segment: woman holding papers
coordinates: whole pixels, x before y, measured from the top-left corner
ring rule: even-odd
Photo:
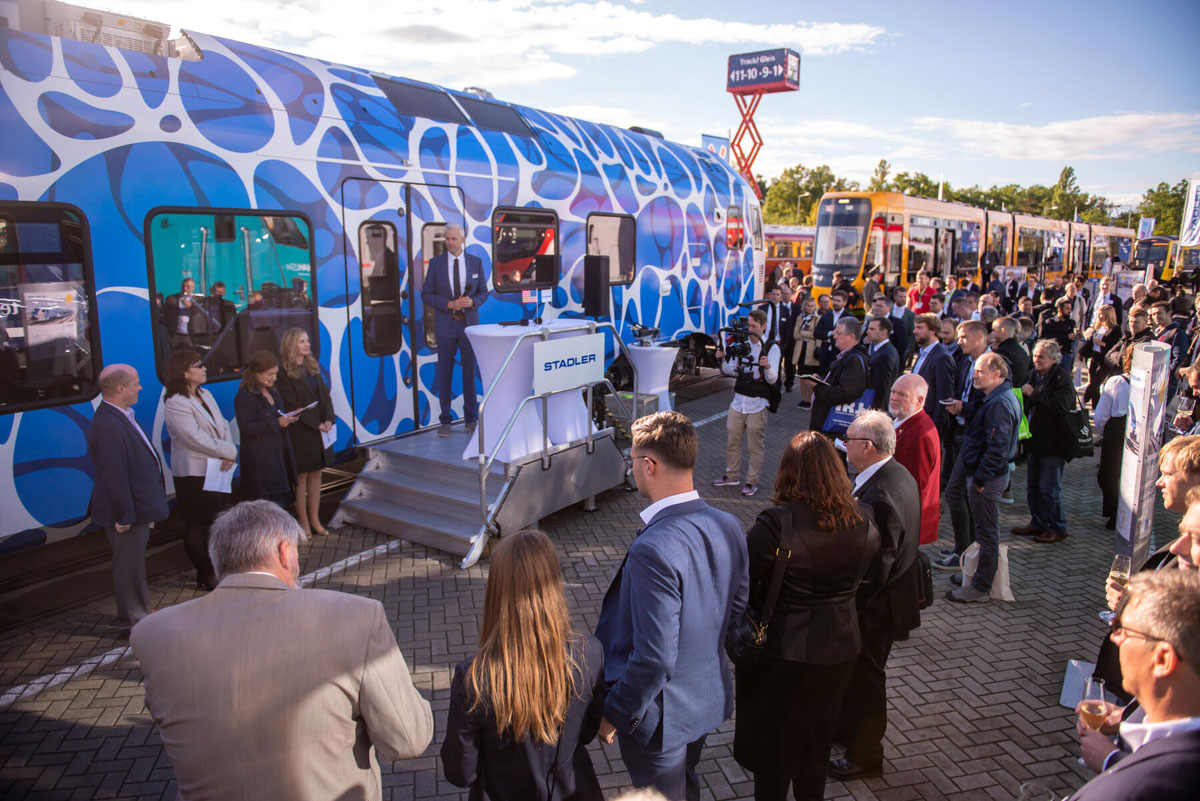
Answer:
[[[296,423],[288,431],[298,472],[295,490],[296,515],[301,525],[308,533],[327,537],[329,532],[320,525],[319,514],[322,469],[333,463],[334,409],[328,388],[321,377],[319,363],[313,356],[308,333],[300,328],[291,328],[284,333],[281,344],[282,366],[278,379],[278,389],[287,410],[301,410]]]
[[[219,511],[230,504],[229,480],[237,461],[237,449],[232,440],[229,427],[212,395],[202,387],[206,380],[206,371],[197,352],[183,349],[172,353],[166,364],[164,416],[171,443],[171,467],[179,509],[186,526],[184,541],[186,553],[196,569],[197,586],[211,590],[217,582],[208,554],[209,526]],[[209,472],[213,475],[206,490],[206,476]]]
[[[290,440],[283,430],[295,423],[300,413],[294,409],[287,409],[274,385],[279,371],[279,361],[270,351],[260,350],[252,356],[243,372],[241,385],[233,400],[241,439],[241,484],[244,500],[262,499],[271,501],[288,510],[293,500],[296,469]]]

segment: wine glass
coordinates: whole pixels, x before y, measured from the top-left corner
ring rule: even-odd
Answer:
[[[1031,781],[1020,785],[1017,801],[1056,801],[1056,796],[1043,785],[1039,782]]]
[[[1108,716],[1108,708],[1105,696],[1105,685],[1103,680],[1089,675],[1085,680],[1080,709],[1080,717],[1086,726],[1093,730],[1099,730],[1104,724]],[[1078,761],[1079,765],[1086,767],[1086,763],[1082,757]]]
[[[1130,579],[1131,571],[1131,557],[1123,554],[1118,554],[1114,556],[1107,580],[1117,583],[1123,587],[1127,587]],[[1099,618],[1106,623],[1111,623],[1115,617],[1115,613],[1106,609],[1098,613]]]
[[[1185,397],[1179,400],[1176,412],[1176,421],[1181,415],[1186,415],[1194,421],[1194,412],[1196,405],[1196,399]],[[1185,429],[1173,424],[1173,428],[1180,433],[1186,433]]]

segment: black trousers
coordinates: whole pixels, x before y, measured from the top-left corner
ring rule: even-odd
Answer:
[[[734,754],[738,762],[754,776],[754,798],[758,801],[785,801],[790,785],[795,801],[820,801],[823,797],[835,722],[851,675],[854,660],[835,665],[815,665],[764,657],[753,669],[738,668],[736,679],[736,712]]]
[[[794,343],[790,341],[781,344],[781,349],[784,374],[784,385],[785,389],[790,390],[793,388],[796,375],[796,366],[792,358],[794,347]]]
[[[887,726],[886,683],[886,665],[893,642],[890,600],[876,600],[860,618],[862,648],[853,669],[837,721],[835,741],[847,745],[846,758],[859,766],[871,769],[881,768],[883,761],[883,749],[882,742]]]
[[[209,527],[218,513],[231,505],[232,495],[224,493],[207,492],[203,490],[204,476],[177,476],[174,480],[179,509],[186,525],[184,540],[185,551],[196,570],[197,581],[206,584],[215,583],[215,572],[208,554]]]

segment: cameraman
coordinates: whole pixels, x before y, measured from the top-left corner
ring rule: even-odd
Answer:
[[[765,430],[768,411],[770,386],[779,381],[780,347],[773,340],[767,339],[767,353],[763,353],[763,337],[768,321],[766,312],[756,309],[749,313],[748,321],[749,339],[749,355],[740,357],[735,361],[727,358],[724,350],[719,344],[714,353],[725,375],[736,376],[735,394],[727,416],[727,466],[724,476],[713,482],[713,486],[736,486],[739,482],[742,440],[746,435],[750,454],[746,483],[740,494],[749,497],[758,493],[758,481],[764,457]]]

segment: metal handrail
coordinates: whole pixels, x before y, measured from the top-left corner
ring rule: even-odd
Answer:
[[[494,517],[488,510],[486,488],[488,476],[503,443],[514,427],[523,409],[527,403],[538,398],[542,399],[543,441],[541,456],[543,467],[547,466],[549,449],[547,408],[549,396],[556,394],[583,389],[587,391],[586,405],[590,417],[592,406],[592,390],[595,384],[604,383],[629,419],[633,420],[633,411],[627,408],[608,379],[571,386],[543,394],[527,396],[516,406],[495,445],[491,457],[487,455],[485,448],[484,423],[484,411],[493,391],[510,365],[520,344],[528,338],[536,336],[547,342],[551,334],[568,333],[586,330],[593,334],[603,327],[611,330],[618,348],[625,354],[633,375],[633,408],[636,409],[639,384],[636,365],[629,350],[612,322],[588,321],[582,325],[551,329],[543,326],[536,330],[525,332],[514,340],[507,355],[486,391],[477,411],[477,433],[479,449],[480,481],[480,508],[483,525],[491,533],[495,533]],[[589,417],[586,427],[586,439],[588,451],[592,446],[592,425]]]

